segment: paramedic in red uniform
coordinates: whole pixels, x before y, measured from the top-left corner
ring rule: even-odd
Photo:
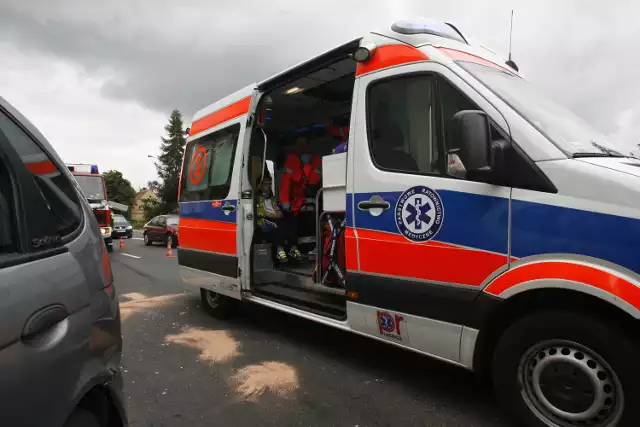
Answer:
[[[294,152],[288,155],[286,159],[282,181],[280,187],[280,202],[284,211],[291,212],[297,216],[302,210],[305,203],[314,204],[317,191],[321,184],[321,157],[309,153],[310,148],[308,140],[303,135],[296,138],[294,146]]]

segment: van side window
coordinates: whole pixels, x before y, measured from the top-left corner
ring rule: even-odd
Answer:
[[[240,131],[240,125],[236,124],[188,143],[185,152],[182,176],[181,201],[218,200],[226,198],[229,192],[236,147]]]
[[[62,239],[77,230],[82,220],[82,210],[75,188],[68,175],[60,171],[51,159],[21,126],[0,111],[0,131],[13,150],[13,159],[10,165],[18,178],[22,203],[30,208],[23,210],[28,232],[28,239],[31,250],[46,249],[62,245]]]
[[[443,172],[443,163],[436,137],[434,117],[434,108],[433,77],[429,75],[419,75],[415,76],[404,76],[374,83],[369,89],[367,101],[368,115],[368,136],[373,163],[380,169],[407,173],[424,174],[439,174]]]
[[[16,229],[15,218],[15,204],[13,200],[13,186],[8,171],[0,157],[0,254],[12,253],[16,251],[17,240],[14,235]]]

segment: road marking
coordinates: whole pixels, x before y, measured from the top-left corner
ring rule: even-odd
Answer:
[[[133,237],[130,239],[137,240],[144,240],[144,238]]]
[[[121,255],[127,256],[132,258],[139,259],[142,257],[138,256],[137,256],[122,252]]]

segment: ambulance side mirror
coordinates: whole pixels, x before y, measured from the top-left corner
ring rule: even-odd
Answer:
[[[493,149],[491,140],[489,119],[484,112],[477,110],[465,110],[457,112],[453,117],[452,126],[452,142],[456,148],[456,153],[463,165],[468,179],[477,180],[485,180],[492,172]]]

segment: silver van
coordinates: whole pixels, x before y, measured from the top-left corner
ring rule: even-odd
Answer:
[[[116,298],[110,261],[96,219],[67,168],[38,130],[6,101],[0,96],[0,425],[8,427],[18,426],[91,427],[125,427],[127,423],[122,397],[122,381],[119,369],[122,345],[119,306]]]

